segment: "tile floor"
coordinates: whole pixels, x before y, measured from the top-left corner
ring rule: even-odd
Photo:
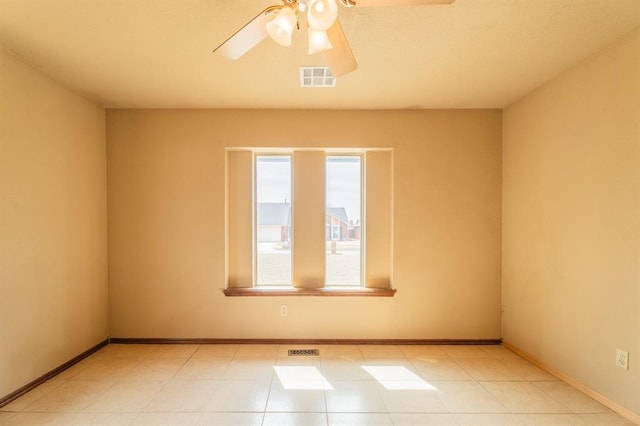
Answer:
[[[0,425],[62,424],[67,425],[431,425],[633,425],[609,409],[544,372],[501,346],[300,345],[121,345],[111,344],[0,410]],[[320,347],[320,357],[288,357],[288,348]]]

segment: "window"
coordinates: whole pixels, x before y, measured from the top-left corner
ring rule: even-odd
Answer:
[[[255,155],[255,221],[256,285],[291,285],[292,281],[291,212],[291,157],[287,155]]]
[[[327,155],[326,160],[326,187],[326,214],[328,226],[331,231],[327,234],[326,255],[326,266],[325,277],[327,286],[361,285],[362,260],[361,256],[362,250],[361,242],[362,230],[360,225],[362,216],[362,157],[358,155]]]
[[[392,155],[391,150],[357,149],[352,150],[296,149],[274,149],[245,148],[227,150],[226,179],[226,211],[227,295],[358,295],[391,296],[395,291],[391,289]]]

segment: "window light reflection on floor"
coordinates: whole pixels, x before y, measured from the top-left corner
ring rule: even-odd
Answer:
[[[274,366],[277,375],[284,389],[289,390],[332,390],[333,388],[327,380],[317,368],[313,366]]]
[[[388,390],[436,390],[436,388],[403,366],[361,366],[366,371]]]

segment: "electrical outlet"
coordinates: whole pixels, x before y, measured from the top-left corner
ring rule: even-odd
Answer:
[[[282,317],[286,317],[288,313],[287,305],[281,305],[280,308],[280,313]]]
[[[617,366],[626,370],[630,369],[629,368],[629,355],[628,351],[625,351],[620,349],[616,349],[616,366]]]

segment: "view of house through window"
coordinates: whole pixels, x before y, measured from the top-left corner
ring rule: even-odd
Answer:
[[[327,156],[325,174],[326,172],[326,273],[325,280],[327,286],[352,285],[361,285],[362,247],[362,230],[361,225],[362,207],[362,160],[360,155],[341,155],[339,156]]]
[[[291,156],[285,155],[257,155],[255,165],[255,196],[256,203],[255,210],[256,248],[256,285],[292,285],[291,208]]]
[[[296,184],[292,179],[292,156],[276,154],[272,155],[260,154],[255,156],[255,285],[292,285],[292,253],[295,249],[292,245],[292,186]],[[362,284],[362,230],[361,226],[362,208],[362,157],[358,155],[327,155],[325,163],[325,195],[319,187],[318,197],[324,197],[326,202],[325,221],[325,242],[326,248],[325,271],[325,286],[358,286]]]

